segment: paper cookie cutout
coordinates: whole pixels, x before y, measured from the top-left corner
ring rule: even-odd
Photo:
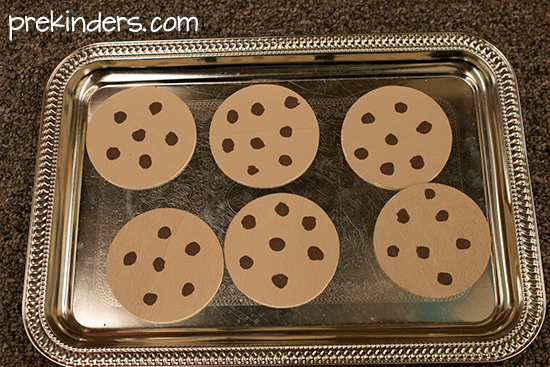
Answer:
[[[115,94],[106,100],[93,115],[88,125],[86,140],[87,151],[92,163],[101,176],[114,185],[130,189],[145,189],[155,187],[170,181],[184,169],[190,160],[194,151],[196,142],[196,130],[193,117],[188,107],[179,97],[164,89],[156,87],[134,87]]]
[[[187,319],[201,311],[210,301],[217,291],[222,279],[224,269],[223,254],[216,236],[207,224],[190,213],[175,209],[157,209],[142,214],[134,218],[123,227],[115,237],[109,250],[106,267],[108,283],[114,295],[124,308],[141,319],[155,323],[170,323]]]
[[[233,219],[226,234],[224,250],[226,265],[233,281],[243,293],[260,304],[276,308],[287,308],[302,305],[317,297],[325,288],[332,278],[338,265],[339,253],[339,239],[334,225],[326,213],[316,204],[305,198],[291,194],[279,193],[261,197],[247,204]]]
[[[210,145],[215,161],[223,172],[235,181],[244,185],[257,188],[271,188],[284,185],[296,179],[308,169],[316,155],[319,142],[319,128],[316,116],[306,100],[295,92],[282,86],[262,84],[246,87],[234,93],[223,102],[214,115],[210,130]]]
[[[452,146],[452,130],[447,116],[437,102],[419,90],[401,86],[386,86],[374,90],[361,97],[352,105],[345,118],[342,130],[342,143],[344,154],[351,168],[364,180],[379,187],[395,190],[401,189],[415,184],[429,182],[440,173],[448,160]]]
[[[391,198],[383,208],[377,220],[374,233],[374,243],[377,259],[390,278],[402,288],[417,295],[432,298],[443,298],[461,293],[473,285],[480,277],[486,268],[491,252],[491,238],[489,226],[483,213],[473,200],[463,193],[451,187],[438,184],[421,184],[404,189]]]

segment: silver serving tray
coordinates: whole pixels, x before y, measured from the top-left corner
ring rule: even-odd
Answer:
[[[342,364],[497,361],[518,354],[534,339],[543,322],[545,298],[536,223],[526,155],[516,79],[508,62],[497,49],[484,40],[461,34],[431,33],[324,37],[260,38],[110,43],[90,45],[71,54],[54,70],[45,92],[25,282],[23,313],[26,329],[33,344],[49,359],[67,366],[131,365]],[[136,319],[121,307],[111,293],[105,278],[105,260],[111,240],[120,228],[137,214],[159,207],[177,207],[196,214],[210,225],[222,243],[228,224],[238,210],[256,197],[277,191],[298,193],[315,201],[333,218],[341,239],[341,259],[334,279],[320,296],[307,305],[283,310],[259,306],[239,292],[226,272],[220,289],[210,305],[189,320],[161,326]],[[436,300],[414,296],[394,285],[375,260],[372,243],[373,226],[380,209],[395,192],[373,187],[357,177],[345,162],[340,144],[340,128],[346,112],[357,98],[376,87],[390,84],[410,86],[425,92],[437,100],[450,118],[454,138],[451,159],[434,181],[452,186],[468,194],[486,214],[492,232],[492,256],[485,273],[473,287],[454,297]],[[208,125],[218,105],[233,92],[249,84],[267,82],[290,87],[308,100],[319,120],[321,132],[320,150],[313,164],[299,180],[271,191],[247,188],[228,179],[214,163],[208,145]],[[198,138],[196,151],[188,167],[176,179],[155,189],[135,191],[121,189],[104,181],[92,167],[85,149],[86,124],[99,104],[118,90],[138,85],[155,85],[170,89],[186,101],[196,119]]]

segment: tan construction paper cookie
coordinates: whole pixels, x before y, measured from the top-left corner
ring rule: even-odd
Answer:
[[[193,117],[189,109],[181,99],[167,90],[157,87],[134,87],[115,94],[104,102],[93,115],[88,125],[86,141],[87,151],[92,163],[101,176],[114,185],[130,189],[145,189],[158,186],[171,180],[182,171],[191,159],[196,143],[196,130]]]
[[[364,180],[382,188],[398,190],[415,184],[429,182],[443,169],[450,155],[452,144],[452,132],[448,118],[437,102],[424,93],[412,88],[400,86],[386,86],[374,90],[364,95],[355,102],[346,115],[342,130],[342,145],[345,156],[352,169]]]
[[[295,92],[282,86],[261,84],[246,87],[234,93],[223,102],[214,115],[210,130],[210,146],[217,164],[224,173],[235,181],[247,186],[259,188],[271,188],[284,185],[294,180],[304,173],[311,164],[317,152],[319,141],[319,128],[316,116],[306,100]]]
[[[227,231],[224,251],[227,268],[234,282],[243,293],[260,304],[276,308],[287,308],[302,305],[317,297],[325,288],[332,278],[338,265],[339,253],[339,239],[334,225],[326,213],[316,204],[305,198],[291,194],[279,193],[261,197],[249,203],[235,216]]]
[[[207,224],[190,213],[175,209],[157,209],[142,214],[134,218],[121,229],[112,242],[107,259],[107,280],[114,295],[124,308],[139,318],[155,323],[169,323],[184,320],[196,314],[208,304],[218,290],[223,275],[224,267],[222,250],[216,236]]]
[[[472,286],[479,278],[486,268],[491,252],[491,238],[489,226],[483,213],[473,200],[463,193],[451,187],[438,184],[421,184],[404,189],[389,200],[382,210],[377,220],[374,235],[374,244],[378,261],[392,280],[407,291],[424,297],[441,298],[455,295]]]

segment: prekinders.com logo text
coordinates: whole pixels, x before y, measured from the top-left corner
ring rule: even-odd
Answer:
[[[107,16],[103,17],[100,11],[95,19],[89,20],[82,17],[77,17],[72,15],[72,11],[67,10],[65,15],[56,16],[53,11],[50,11],[49,17],[45,16],[37,17],[26,16],[20,17],[9,16],[9,39],[12,41],[16,32],[29,32],[35,29],[39,32],[52,32],[56,31],[89,33],[96,32],[119,32],[127,30],[134,33],[139,32],[190,32],[191,30],[198,31],[199,22],[196,17],[177,16],[161,17],[154,17],[150,22],[141,20],[139,16],[127,17],[129,16]]]

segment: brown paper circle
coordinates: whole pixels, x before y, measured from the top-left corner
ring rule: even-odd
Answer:
[[[447,116],[437,102],[419,90],[401,86],[386,86],[374,90],[364,95],[355,102],[346,115],[342,130],[342,144],[345,157],[353,170],[366,181],[383,188],[396,190],[419,183],[429,182],[440,173],[449,158],[452,146],[452,131]]]
[[[169,323],[184,320],[194,315],[204,308],[214,296],[221,282],[224,268],[222,251],[216,236],[207,224],[190,213],[175,209],[157,209],[142,214],[134,218],[124,226],[114,238],[108,254],[106,267],[108,283],[114,295],[124,308],[134,315],[144,320],[156,323]]]
[[[307,170],[316,155],[319,141],[319,127],[315,114],[305,99],[290,89],[275,85],[262,84],[246,87],[234,93],[223,102],[214,115],[210,130],[210,143],[212,152],[217,164],[224,173],[235,181],[247,186],[259,188],[270,188],[284,185],[296,179]]]
[[[101,176],[114,185],[130,189],[145,189],[158,186],[171,180],[183,170],[190,160],[196,144],[196,130],[193,116],[184,102],[174,94],[164,89],[156,87],[134,87],[115,94],[104,102],[93,115],[88,125],[86,140],[87,151],[92,163]]]
[[[490,229],[483,213],[473,200],[463,193],[451,187],[438,184],[420,184],[402,190],[389,200],[382,210],[377,220],[374,235],[374,243],[378,261],[392,280],[407,291],[424,297],[441,298],[458,294],[470,287],[479,279],[486,267],[491,253],[491,240]]]
[[[234,282],[243,293],[260,304],[276,308],[287,308],[302,305],[317,297],[326,287],[334,275],[339,260],[339,239],[334,225],[326,213],[316,204],[305,198],[291,194],[279,193],[264,196],[249,203],[236,215],[229,226],[225,240],[224,252],[227,268]]]

